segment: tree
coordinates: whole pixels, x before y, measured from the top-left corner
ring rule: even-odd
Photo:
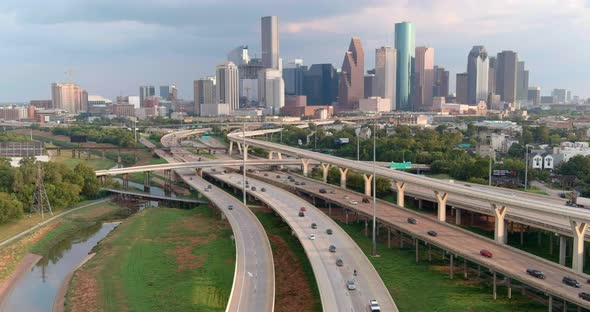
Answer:
[[[74,170],[75,174],[81,177],[83,181],[81,185],[82,185],[81,194],[86,197],[93,198],[97,196],[100,189],[100,185],[95,173],[93,169],[83,163],[79,163]]]
[[[13,219],[22,217],[23,213],[23,204],[16,198],[5,192],[0,192],[0,224]]]

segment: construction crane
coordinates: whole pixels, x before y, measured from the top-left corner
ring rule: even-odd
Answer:
[[[66,71],[65,73],[68,78],[68,83],[72,83],[72,78],[75,73],[71,70]]]

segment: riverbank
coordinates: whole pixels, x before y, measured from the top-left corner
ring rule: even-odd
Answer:
[[[96,255],[74,273],[66,297],[65,311],[124,311],[128,310],[141,311],[224,311],[227,303],[233,280],[235,261],[235,248],[231,239],[232,232],[226,220],[219,220],[213,212],[207,208],[199,208],[188,210],[165,208],[148,208],[132,216],[109,235],[94,249]]]

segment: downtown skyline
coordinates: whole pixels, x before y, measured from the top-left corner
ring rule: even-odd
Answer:
[[[289,3],[273,10],[254,10],[255,2],[252,7],[227,13],[232,21],[212,20],[225,4],[210,4],[210,17],[201,21],[192,21],[188,17],[204,14],[186,12],[187,8],[198,9],[200,5],[178,0],[167,5],[150,4],[140,10],[147,14],[140,16],[128,10],[136,1],[125,1],[115,15],[105,11],[116,2],[106,1],[100,5],[89,3],[84,5],[92,12],[73,17],[49,8],[43,13],[22,10],[17,2],[0,3],[0,13],[4,18],[0,39],[10,44],[0,50],[0,63],[8,74],[0,78],[0,102],[50,98],[50,82],[67,81],[65,71],[71,69],[75,72],[73,80],[91,93],[113,98],[118,95],[136,94],[139,85],[150,84],[157,85],[176,84],[181,98],[192,99],[192,81],[213,74],[215,66],[223,62],[228,52],[239,44],[247,45],[260,56],[259,18],[266,12],[280,17],[280,53],[285,64],[295,58],[302,58],[307,66],[316,63],[330,63],[339,68],[351,37],[359,36],[366,52],[382,46],[394,46],[394,23],[413,21],[416,29],[416,46],[429,46],[435,49],[434,64],[451,71],[450,90],[454,90],[456,73],[466,72],[466,57],[473,45],[484,45],[491,56],[504,50],[514,50],[525,60],[531,73],[529,85],[542,87],[543,96],[549,94],[553,88],[565,88],[582,97],[589,97],[587,69],[590,61],[580,53],[584,46],[583,33],[589,30],[590,19],[577,12],[588,12],[587,4],[582,1],[570,1],[566,3],[521,1],[525,4],[505,4],[506,9],[498,10],[499,4],[485,4],[496,8],[487,13],[468,13],[461,1],[446,1],[449,5],[442,11],[441,4],[424,1],[407,6],[398,1],[374,1],[358,4],[325,1],[306,11]],[[517,21],[528,21],[532,12],[510,12],[510,6],[517,6],[520,10],[535,3],[534,10],[568,19],[561,26],[562,34],[541,23],[529,23],[526,28],[518,25]],[[374,55],[365,52],[365,69],[374,68]],[[374,8],[398,8],[385,17]],[[161,15],[176,14],[176,20],[151,12],[162,8]],[[81,8],[66,1],[72,12]],[[368,19],[366,15],[372,12],[379,18]],[[49,38],[49,31],[63,35]],[[236,7],[245,6],[240,3],[231,3]],[[480,14],[482,21],[473,21]],[[353,23],[344,23],[347,17]],[[491,23],[492,19],[503,23]]]

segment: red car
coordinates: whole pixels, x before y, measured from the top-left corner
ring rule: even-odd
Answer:
[[[493,258],[491,257],[493,256],[491,252],[487,250],[481,250],[480,253],[482,256],[489,258]]]
[[[305,207],[301,207],[300,210],[300,211],[304,211],[302,212],[306,211],[306,208]]]

